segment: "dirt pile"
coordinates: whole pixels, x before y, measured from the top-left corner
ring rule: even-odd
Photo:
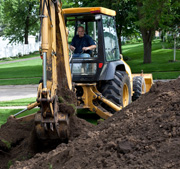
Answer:
[[[13,161],[11,160],[16,159],[21,160],[25,160],[33,156],[30,154],[33,154],[32,149],[27,149],[28,142],[33,125],[33,121],[31,120],[25,124],[26,123],[20,123],[16,121],[16,120],[12,118],[13,119],[9,119],[7,123],[1,126],[0,133],[0,168],[4,169],[11,165]],[[20,153],[20,157],[19,155]]]
[[[11,168],[24,168],[22,167],[37,169],[53,168],[66,169],[72,168],[74,169],[87,168],[89,169],[104,168],[180,168],[180,163],[179,159],[180,155],[180,102],[180,79],[168,82],[158,82],[151,88],[150,92],[144,95],[121,111],[116,113],[116,114],[96,127],[88,126],[88,123],[83,121],[83,125],[78,124],[80,119],[75,117],[74,125],[70,128],[74,128],[74,136],[72,136],[71,141],[67,144],[61,144],[47,153],[34,153],[35,155],[31,159],[24,161],[15,163]],[[9,156],[6,153],[1,156]],[[11,149],[9,155],[11,155]]]
[[[34,130],[33,132],[34,125],[34,121],[32,116],[32,120],[31,120],[24,122],[20,120],[16,120],[12,118],[8,119],[7,123],[1,126],[0,131],[0,169],[6,169],[16,161],[21,161],[26,160],[33,157],[35,154],[44,152],[48,152],[51,150],[55,149],[56,147],[59,143],[55,142],[52,143],[53,145],[44,146],[42,147],[35,137]],[[70,140],[72,140],[80,135],[84,134],[88,131],[92,130],[95,127],[91,124],[86,122],[85,120],[77,118],[76,116],[72,116],[71,119],[70,127],[71,129],[70,133],[72,133],[70,137]]]

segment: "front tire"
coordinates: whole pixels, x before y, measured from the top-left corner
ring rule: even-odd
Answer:
[[[137,76],[133,77],[133,89],[134,93],[132,99],[134,101],[138,99],[142,94],[146,93],[146,86],[144,78],[141,76]]]
[[[106,83],[102,85],[101,90],[101,92],[104,97],[112,102],[117,105],[120,106],[124,107],[131,103],[131,89],[130,80],[127,73],[122,71],[116,71],[114,77],[115,78],[111,80],[106,82]],[[103,107],[107,109],[107,106],[103,104]],[[113,112],[115,112],[111,110],[113,109],[108,109],[109,111]]]

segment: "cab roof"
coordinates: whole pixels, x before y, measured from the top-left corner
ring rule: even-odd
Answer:
[[[80,8],[68,8],[61,10],[64,12],[62,13],[66,15],[71,14],[69,15],[73,14],[77,14],[75,15],[80,14],[90,14],[88,13],[95,14],[104,14],[112,16],[115,16],[116,15],[116,11],[102,7],[82,7]]]

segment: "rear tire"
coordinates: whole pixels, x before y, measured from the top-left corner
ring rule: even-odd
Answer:
[[[131,103],[131,89],[130,80],[127,73],[122,71],[116,71],[114,77],[114,79],[106,82],[106,83],[101,86],[101,92],[104,97],[112,102],[117,105],[120,106],[124,107]],[[108,107],[107,109],[107,105],[103,104],[102,105],[103,107],[109,111],[113,113],[115,111],[110,108]]]
[[[134,77],[133,78],[133,89],[134,93],[132,99],[132,101],[134,101],[138,99],[142,94],[146,93],[146,86],[144,78],[141,76],[136,76]]]

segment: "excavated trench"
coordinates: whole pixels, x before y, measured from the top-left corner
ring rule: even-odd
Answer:
[[[68,144],[63,143],[53,144],[55,146],[42,148],[37,142],[33,132],[33,120],[25,123],[17,123],[17,121],[13,119],[9,119],[7,123],[0,128],[0,168],[4,169],[11,165],[11,169],[17,168],[36,169],[54,168],[63,169],[67,169],[71,168],[75,169],[86,168],[90,169],[109,168],[113,169],[118,168],[180,168],[180,96],[180,79],[167,82],[158,82],[153,85],[150,91],[128,106],[121,111],[116,113],[110,118],[96,126],[93,125],[73,115],[71,119],[70,127],[71,131],[71,136]]]

